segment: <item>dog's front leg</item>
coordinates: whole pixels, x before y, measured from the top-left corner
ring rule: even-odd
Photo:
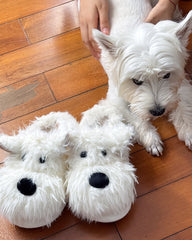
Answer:
[[[136,132],[136,139],[139,144],[143,145],[148,152],[152,155],[154,156],[158,156],[162,155],[163,149],[163,144],[159,135],[156,129],[150,122],[151,121],[146,121],[135,116],[134,119],[134,121],[132,121],[132,125],[134,125]]]
[[[180,88],[178,90],[178,103],[176,109],[170,113],[170,121],[172,121],[176,130],[178,134],[178,138],[183,141],[184,141],[186,146],[191,150],[192,150],[192,87],[191,82],[185,79],[182,83]]]

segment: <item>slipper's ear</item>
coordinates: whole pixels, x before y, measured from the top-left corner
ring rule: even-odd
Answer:
[[[67,112],[50,112],[50,113],[46,115],[42,115],[41,117],[36,117],[36,118],[32,123],[30,127],[29,125],[30,131],[32,128],[32,130],[34,129],[42,131],[49,133],[56,131],[59,133],[60,132],[65,129],[67,130],[71,129],[75,128],[74,127],[77,123],[76,119],[70,114]]]
[[[117,125],[111,130],[111,134],[112,134],[117,137],[115,138],[118,139],[118,143],[119,147],[126,147],[132,145],[135,135],[135,130],[133,126],[129,124],[125,124],[121,122]]]
[[[192,31],[192,9],[183,20],[179,23],[178,23],[175,33],[177,37],[182,43],[185,47],[187,46],[189,37]]]
[[[16,135],[11,136],[4,134],[0,134],[0,148],[8,152],[12,153],[16,153],[20,152],[21,145],[21,141],[20,137],[19,137]]]
[[[41,116],[40,118],[35,118],[37,119],[33,122],[32,127],[38,129],[43,132],[46,133],[53,145],[60,148],[60,151],[64,153],[71,149],[74,145],[73,140],[78,134],[79,123],[77,121],[72,115],[67,112],[50,112],[49,114]]]

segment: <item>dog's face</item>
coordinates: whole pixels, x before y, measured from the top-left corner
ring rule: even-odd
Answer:
[[[182,22],[178,23],[170,21],[162,21],[156,25],[144,23],[129,31],[126,35],[120,36],[107,36],[95,30],[93,31],[94,37],[102,50],[102,56],[101,61],[106,72],[117,88],[119,95],[129,102],[131,110],[142,118],[148,119],[152,117],[156,117],[162,115],[174,107],[174,106],[177,89],[184,77],[184,68],[187,55],[186,48],[188,37],[192,28],[192,10]]]

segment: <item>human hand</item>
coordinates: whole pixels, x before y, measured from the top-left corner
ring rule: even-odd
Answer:
[[[82,40],[84,43],[88,48],[93,56],[98,60],[100,57],[101,52],[97,44],[94,40],[92,34],[92,29],[95,28],[101,30],[103,33],[108,35],[110,30],[109,24],[108,13],[108,0],[80,0],[79,18],[80,22],[80,27]]]
[[[146,19],[145,18],[145,22],[147,22],[155,24],[160,21],[163,20],[172,20],[174,11],[175,11],[176,5],[178,2],[178,0],[159,0],[159,1],[155,6],[150,12]]]

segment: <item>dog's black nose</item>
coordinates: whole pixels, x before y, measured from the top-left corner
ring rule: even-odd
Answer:
[[[24,195],[29,196],[33,195],[36,191],[36,184],[34,184],[32,180],[28,178],[24,178],[20,180],[19,180],[17,184],[17,188],[20,192],[21,193]]]
[[[165,112],[165,108],[163,108],[159,106],[158,106],[155,108],[150,110],[150,113],[154,116],[160,116]]]
[[[90,177],[89,179],[89,183],[92,187],[99,188],[105,188],[109,183],[109,179],[107,175],[103,173],[99,172],[95,172],[97,173],[93,173]]]

